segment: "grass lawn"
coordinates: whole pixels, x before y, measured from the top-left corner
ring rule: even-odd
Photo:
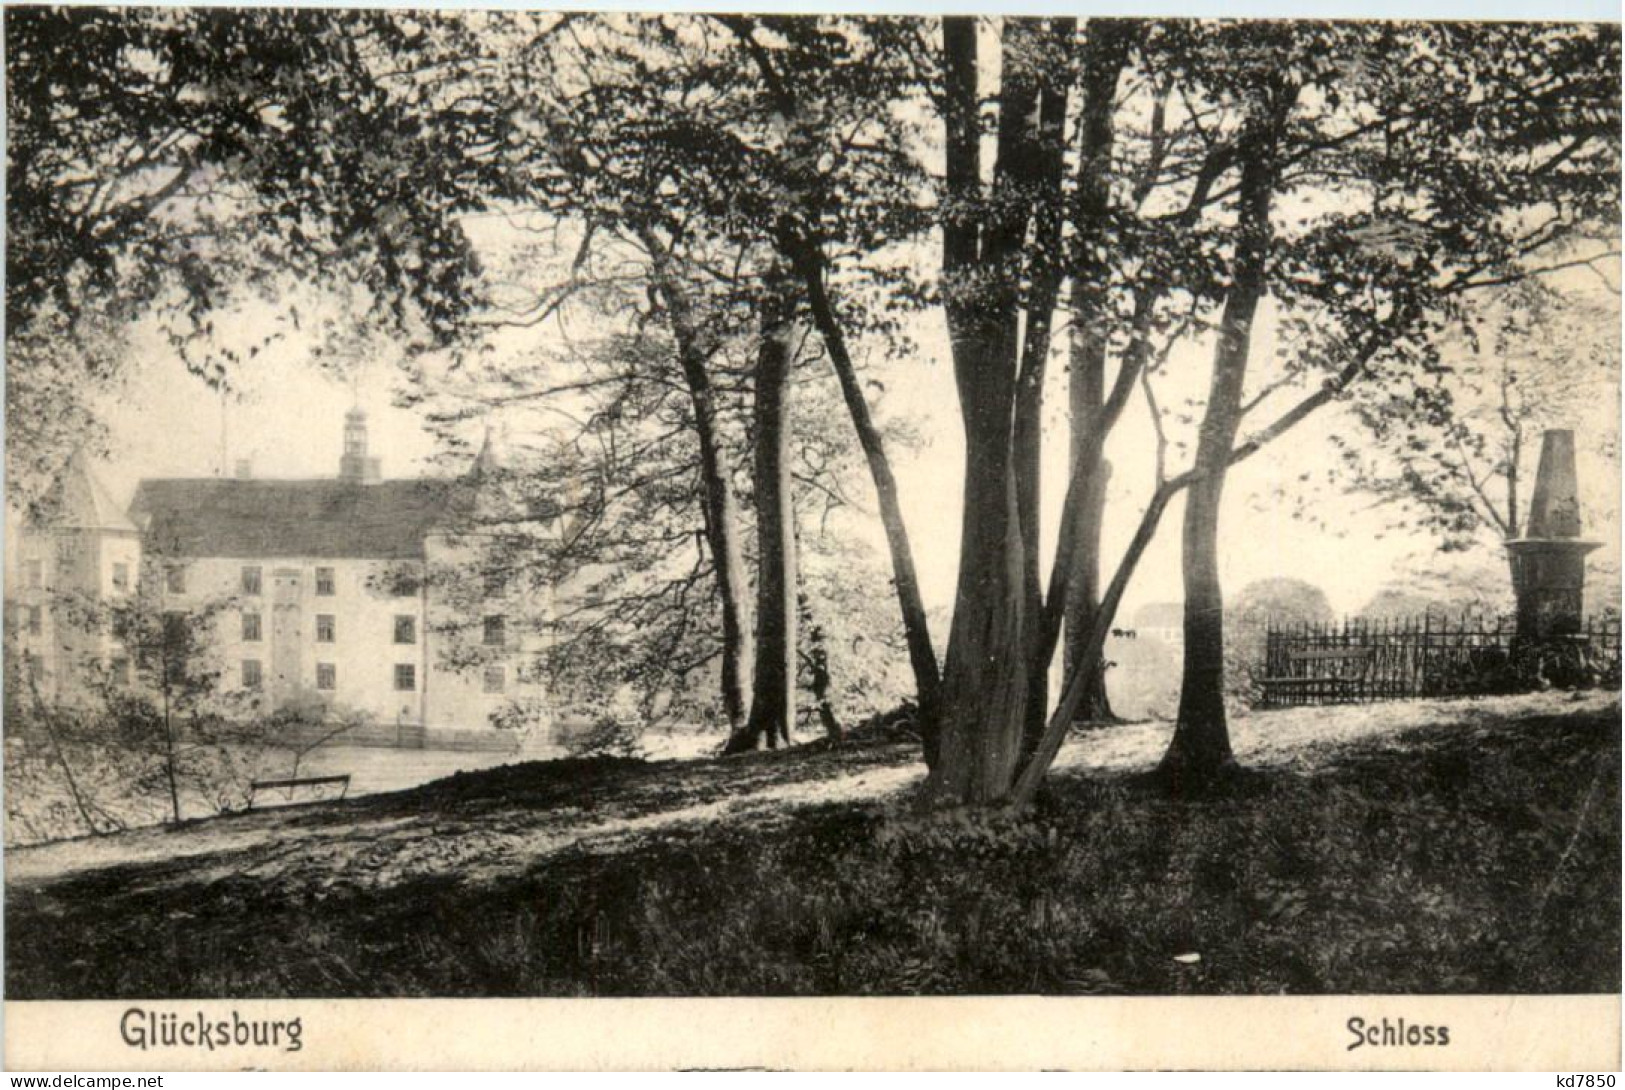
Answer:
[[[6,998],[358,996],[1619,992],[1620,986],[1620,722],[1617,702],[1604,710],[1444,722],[1353,742],[1313,768],[1270,766],[1217,798],[1183,802],[1160,795],[1132,773],[1077,768],[1056,778],[1034,812],[1023,819],[912,815],[895,797],[820,803],[650,828],[640,836],[585,841],[476,874],[450,853],[442,863],[360,881],[367,853],[305,857],[305,868],[268,879],[274,853],[193,855],[86,868],[7,888]],[[497,829],[533,808],[657,789],[655,778],[624,762],[556,762],[482,772],[326,813],[351,823],[358,814],[416,815],[410,846],[421,855],[458,819]],[[909,758],[895,742],[874,740],[822,758],[874,776]],[[762,754],[684,774],[749,777],[788,758]]]

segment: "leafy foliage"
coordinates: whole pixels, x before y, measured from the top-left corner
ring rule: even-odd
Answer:
[[[231,367],[256,366],[257,346],[240,351],[216,345],[215,315],[245,296],[275,298],[297,284],[340,295],[360,292],[372,325],[400,329],[422,345],[449,340],[468,305],[476,261],[454,214],[469,206],[470,181],[462,151],[466,135],[449,115],[430,120],[410,102],[428,78],[388,66],[388,51],[405,33],[393,19],[365,12],[35,7],[6,13],[7,203],[8,456],[14,487],[27,483],[61,455],[57,422],[64,410],[84,415],[83,389],[112,381],[125,364],[124,326],[152,314],[195,372],[211,383],[224,382]]]
[[[1492,546],[1520,535],[1544,429],[1578,427],[1586,451],[1617,472],[1619,449],[1618,422],[1597,407],[1611,400],[1619,387],[1618,299],[1572,290],[1562,294],[1543,284],[1526,282],[1488,293],[1462,314],[1458,329],[1441,342],[1440,369],[1406,386],[1369,386],[1352,405],[1363,430],[1360,443],[1335,435],[1332,440],[1344,458],[1346,486],[1390,504],[1399,527],[1416,526],[1436,535],[1444,552]],[[1606,524],[1617,514],[1617,502],[1599,490],[1591,493],[1606,506],[1591,516]]]
[[[1270,626],[1289,627],[1306,623],[1328,623],[1335,616],[1323,591],[1301,579],[1273,578],[1250,583],[1239,592],[1226,611],[1225,646],[1227,692],[1235,699],[1249,705],[1258,693],[1256,676],[1263,667],[1266,631]]]
[[[235,604],[225,599],[194,605],[185,612],[167,610],[154,588],[162,577],[149,574],[128,598],[105,600],[61,592],[49,604],[63,652],[56,665],[74,678],[72,696],[47,701],[32,674],[33,663],[7,649],[7,734],[18,742],[6,755],[10,816],[19,824],[15,838],[42,839],[109,832],[144,823],[169,822],[246,807],[252,768],[267,747],[271,723],[257,715],[260,694],[227,681],[218,658],[215,626]],[[107,633],[118,650],[112,657],[93,646],[96,633]],[[92,644],[65,635],[69,632],[92,636]]]

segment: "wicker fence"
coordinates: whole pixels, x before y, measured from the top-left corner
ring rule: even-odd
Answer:
[[[1514,662],[1514,629],[1510,619],[1463,618],[1455,620],[1432,617],[1346,621],[1339,623],[1305,623],[1267,629],[1263,667],[1253,677],[1261,707],[1328,704],[1510,691],[1541,682],[1540,672],[1597,678],[1618,678],[1621,652],[1620,623],[1617,617],[1589,619],[1581,635],[1545,641],[1527,667]]]

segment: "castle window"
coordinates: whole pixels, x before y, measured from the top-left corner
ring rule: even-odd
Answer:
[[[262,684],[262,674],[260,660],[246,659],[241,661],[241,675],[243,689],[259,689]]]
[[[122,562],[115,562],[112,566],[112,585],[115,590],[124,591],[128,590],[130,586],[129,569],[128,563]]]
[[[487,646],[504,646],[506,642],[505,623],[505,616],[489,616],[484,618],[483,625],[483,644]]]
[[[397,664],[394,668],[394,686],[397,691],[416,691],[415,666],[411,664]]]
[[[246,642],[256,642],[262,640],[261,619],[261,614],[254,612],[245,612],[241,615],[242,625],[242,639]]]
[[[315,593],[319,596],[333,596],[335,592],[335,570],[331,567],[317,567],[315,571]]]
[[[318,663],[316,667],[316,688],[321,691],[332,691],[336,689],[336,665],[331,663]]]
[[[129,685],[131,680],[131,663],[127,657],[119,657],[112,660],[109,667],[111,679],[118,685]]]
[[[326,615],[318,614],[316,618],[316,642],[331,643],[335,641],[335,632],[336,624],[334,615]]]
[[[258,566],[244,566],[241,571],[241,588],[243,594],[257,596],[262,593],[262,569]]]
[[[31,559],[26,562],[25,569],[25,582],[27,587],[37,589],[43,587],[43,561],[36,559]]]
[[[505,688],[505,669],[499,665],[485,667],[483,681],[483,689],[486,694],[498,694],[503,692]]]
[[[416,644],[416,620],[413,616],[399,615],[394,618],[394,643],[399,644]]]
[[[31,635],[40,635],[42,631],[42,607],[36,605],[26,606],[26,630]]]
[[[484,588],[485,597],[500,597],[506,593],[508,582],[508,572],[499,567],[486,569],[483,576]]]
[[[165,570],[165,581],[166,591],[171,594],[184,594],[186,590],[186,571],[184,566],[180,564],[168,564]]]

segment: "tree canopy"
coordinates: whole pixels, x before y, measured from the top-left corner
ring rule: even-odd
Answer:
[[[591,309],[594,341],[573,390],[590,412],[579,434],[638,464],[600,465],[597,486],[637,494],[596,547],[649,577],[656,603],[697,588],[717,605],[722,705],[738,729],[755,643],[794,674],[796,506],[839,476],[788,470],[808,450],[799,382],[827,363],[877,501],[936,800],[955,805],[1030,801],[1087,694],[1099,690],[1102,647],[1128,582],[1174,497],[1183,495],[1185,649],[1180,717],[1164,768],[1176,785],[1204,783],[1232,763],[1225,720],[1221,518],[1227,474],[1309,417],[1369,386],[1384,392],[1363,403],[1381,439],[1463,438],[1443,390],[1463,373],[1445,346],[1482,294],[1617,257],[1620,101],[1618,32],[1598,25],[546,13],[43,12],[8,12],[13,248],[7,303],[16,345],[37,348],[40,403],[92,355],[50,355],[51,336],[88,308],[115,326],[149,304],[171,307],[178,344],[202,337],[229,295],[282,277],[361,286],[368,310],[425,347],[463,342],[441,374],[478,377],[475,404],[542,402],[562,385],[542,368],[479,369],[494,330],[539,330]],[[955,607],[943,650],[933,643],[886,441],[861,366],[864,350],[917,359],[925,327],[950,365],[966,447]],[[539,219],[568,252],[546,277],[490,277],[467,229],[470,214]],[[1044,385],[1063,330],[1073,372],[1073,446],[1056,541],[1042,532]],[[1152,500],[1139,513],[1104,509],[1105,440],[1136,393],[1154,421]],[[1101,580],[1101,520],[1127,515],[1129,547]],[[1069,616],[1069,679],[1052,695],[1047,671]],[[1177,365],[1181,385],[1206,393],[1175,411],[1156,392]],[[681,573],[654,554],[693,533]],[[663,625],[654,659],[679,662]]]
[[[94,423],[83,400],[86,389],[117,377],[127,362],[124,328],[135,319],[157,315],[170,342],[206,380],[219,382],[257,350],[220,349],[213,324],[236,300],[302,284],[335,294],[359,292],[363,301],[351,319],[406,329],[420,343],[446,342],[469,307],[477,262],[455,216],[470,205],[476,175],[462,151],[469,137],[450,113],[427,118],[414,100],[420,78],[389,64],[390,51],[413,37],[410,22],[376,14],[294,10],[33,8],[6,11],[8,460],[14,485],[37,483],[75,433]]]

